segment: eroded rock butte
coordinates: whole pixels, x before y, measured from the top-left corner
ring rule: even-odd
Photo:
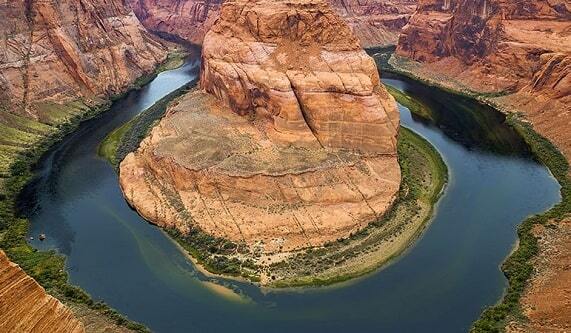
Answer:
[[[364,52],[348,26],[321,0],[244,1],[225,1],[222,6],[220,18],[205,37],[203,51],[202,91],[191,92],[171,105],[166,115],[136,151],[128,156],[120,165],[120,183],[127,200],[147,219],[159,225],[186,233],[196,227],[209,234],[247,245],[250,249],[263,253],[276,253],[316,246],[348,236],[383,215],[394,201],[400,184],[400,172],[396,151],[399,117],[395,101],[381,84],[374,61]]]

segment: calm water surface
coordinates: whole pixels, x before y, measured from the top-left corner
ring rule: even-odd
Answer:
[[[296,291],[267,292],[247,284],[232,282],[232,286],[251,299],[248,303],[232,301],[206,287],[203,281],[207,280],[160,230],[141,219],[123,200],[115,170],[97,155],[97,146],[108,133],[175,89],[197,78],[199,63],[189,60],[183,68],[163,73],[142,90],[131,93],[114,104],[111,111],[82,125],[78,130],[45,155],[38,167],[39,176],[23,194],[24,211],[31,221],[31,237],[43,232],[48,236],[44,242],[32,241],[33,246],[41,250],[54,249],[66,255],[71,282],[83,288],[95,298],[103,300],[132,319],[143,323],[156,332],[424,332],[465,332],[484,308],[500,299],[506,283],[499,266],[516,241],[516,227],[527,215],[545,210],[559,200],[558,185],[545,168],[532,160],[525,145],[512,130],[503,124],[502,116],[470,101],[399,78],[385,78],[384,82],[406,92],[424,103],[431,111],[426,118],[413,117],[405,107],[400,107],[402,123],[428,139],[441,153],[449,168],[450,184],[440,202],[433,223],[413,248],[386,269],[339,287]]]

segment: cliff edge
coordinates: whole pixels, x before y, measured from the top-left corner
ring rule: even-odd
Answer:
[[[157,225],[188,234],[197,230],[244,246],[252,253],[264,254],[291,251],[317,246],[346,237],[382,216],[395,200],[400,185],[400,172],[396,149],[399,118],[396,103],[381,84],[375,63],[362,49],[347,24],[322,0],[245,1],[237,0],[223,3],[219,20],[206,35],[203,48],[202,90],[189,93],[172,104],[165,116],[135,152],[130,154],[120,165],[120,183],[125,196],[141,215]]]

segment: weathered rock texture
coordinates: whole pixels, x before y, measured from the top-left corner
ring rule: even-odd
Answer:
[[[563,0],[526,0],[522,1],[504,0],[422,0],[417,11],[400,37],[397,54],[425,63],[424,68],[433,72],[437,76],[446,76],[453,82],[470,90],[484,93],[491,97],[500,96],[493,101],[507,110],[524,112],[526,117],[533,123],[536,129],[557,144],[567,156],[571,157],[571,70],[571,2]]]
[[[528,320],[521,322],[514,322],[509,324],[507,331],[511,333],[522,332],[568,332],[571,328],[571,269],[571,241],[571,218],[567,218],[561,221],[549,223],[546,227],[537,224],[532,233],[538,238],[539,254],[533,261],[535,271],[531,283],[526,289],[521,301],[522,309]]]
[[[335,10],[347,23],[360,40],[363,47],[379,46],[384,45],[393,45],[397,43],[399,34],[408,21],[415,10],[418,0],[329,0],[332,6]]]
[[[164,32],[181,37],[194,43],[201,44],[206,33],[214,23],[219,14],[222,0],[129,0],[134,11],[148,29],[155,31]],[[363,46],[372,46],[396,43],[400,29],[405,25],[415,9],[416,0],[329,0],[330,4],[339,15],[343,17],[362,42]]]
[[[401,35],[397,51],[398,55],[420,61],[421,65],[406,62],[397,56],[392,62],[421,77],[454,89],[477,94],[507,112],[521,112],[533,125],[535,129],[556,144],[567,157],[571,160],[571,2],[564,0],[424,0],[419,3],[418,9]],[[521,301],[523,312],[528,318],[523,322],[513,322],[508,325],[508,332],[561,332],[569,330],[571,323],[569,253],[571,236],[568,219],[559,222],[556,227],[534,229],[539,240],[540,254],[534,260],[535,273]]]
[[[316,246],[348,236],[381,216],[391,205],[399,188],[400,172],[396,154],[396,141],[399,119],[395,101],[382,86],[373,60],[365,54],[349,27],[321,0],[239,1],[224,2],[220,18],[204,40],[201,85],[208,94],[198,91],[187,95],[170,108],[168,114],[144,141],[138,151],[128,156],[121,164],[120,181],[127,200],[145,217],[161,226],[174,227],[185,233],[196,225],[208,233],[255,247],[268,254]]]
[[[19,0],[15,1],[0,1],[0,33],[2,46],[0,51],[0,104],[14,113],[26,113],[38,119],[37,103],[54,102],[60,103],[83,98],[105,97],[122,92],[140,76],[151,72],[157,64],[166,58],[166,51],[163,46],[153,39],[140,23],[134,13],[126,8],[123,1],[117,0],[106,1],[102,0]]]
[[[70,333],[85,332],[83,325],[66,306],[53,297],[47,294],[43,288],[17,265],[9,261],[4,252],[0,250],[0,331],[24,333],[28,332],[49,333],[53,332]]]
[[[218,17],[223,0],[128,0],[133,10],[141,21],[149,30],[157,32],[166,33],[179,37],[196,44],[202,44],[205,35]]]

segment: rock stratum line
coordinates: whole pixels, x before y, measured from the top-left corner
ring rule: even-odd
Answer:
[[[20,267],[10,261],[2,250],[0,250],[0,332],[16,332],[23,333],[27,332],[50,333],[85,333],[84,325],[74,316],[73,312],[55,298],[47,294],[43,288],[32,278],[25,273]]]

